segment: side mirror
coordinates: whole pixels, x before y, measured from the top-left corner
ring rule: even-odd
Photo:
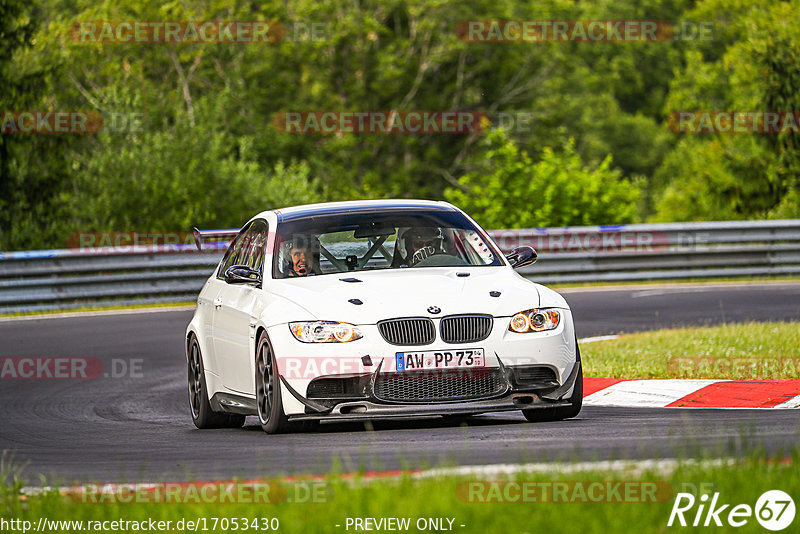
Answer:
[[[224,276],[225,282],[231,284],[243,284],[260,283],[262,280],[261,272],[244,265],[235,265],[230,267],[225,271]]]
[[[510,264],[515,269],[535,263],[537,259],[537,253],[532,247],[526,246],[513,249],[506,257]]]

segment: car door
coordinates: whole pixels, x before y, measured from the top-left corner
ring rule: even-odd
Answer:
[[[229,284],[224,281],[225,270],[234,265],[246,265],[263,273],[264,254],[267,237],[267,223],[260,218],[251,223],[243,233],[230,259],[221,266],[219,274],[221,285],[214,301],[214,315],[213,324],[214,350],[223,384],[229,389],[243,394],[254,395],[254,340],[256,319],[263,308],[261,284]]]
[[[220,301],[217,297],[226,285],[224,281],[224,273],[227,268],[236,263],[237,255],[240,254],[245,230],[243,229],[234,238],[229,245],[217,269],[211,277],[207,280],[198,297],[198,309],[201,313],[204,336],[203,342],[204,352],[204,366],[206,372],[210,372],[218,376],[222,376],[222,371],[216,357],[215,350],[215,344],[214,327],[216,311],[220,308]]]

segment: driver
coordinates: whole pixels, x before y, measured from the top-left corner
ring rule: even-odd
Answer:
[[[285,244],[285,251],[284,256],[287,260],[287,267],[285,271],[286,276],[291,277],[303,277],[311,274],[315,274],[315,253],[312,241],[308,236],[294,236],[292,240]]]
[[[410,228],[403,233],[403,237],[405,244],[407,261],[409,266],[413,266],[425,259],[431,256],[444,253],[443,243],[444,239],[440,228],[436,227],[420,227],[418,228]]]

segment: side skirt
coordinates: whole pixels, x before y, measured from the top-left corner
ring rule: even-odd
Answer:
[[[245,415],[258,415],[255,399],[233,394],[217,392],[213,395],[209,402],[213,410],[217,412]]]

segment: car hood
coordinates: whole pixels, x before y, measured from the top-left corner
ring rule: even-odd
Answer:
[[[360,324],[374,324],[383,319],[414,316],[441,317],[445,315],[467,313],[484,313],[496,316],[509,316],[520,311],[541,306],[539,289],[545,290],[549,301],[548,306],[566,307],[566,302],[557,294],[525,279],[508,267],[479,267],[475,268],[443,268],[403,269],[334,274],[296,279],[274,280],[265,285],[265,290],[290,301],[308,312],[308,317],[286,317],[285,321],[302,320],[332,320]],[[441,310],[435,314],[428,311],[428,307],[437,307]],[[499,297],[492,297],[489,292],[500,292]],[[361,301],[360,305],[351,303],[352,298]],[[355,279],[359,282],[348,282],[347,279]]]

